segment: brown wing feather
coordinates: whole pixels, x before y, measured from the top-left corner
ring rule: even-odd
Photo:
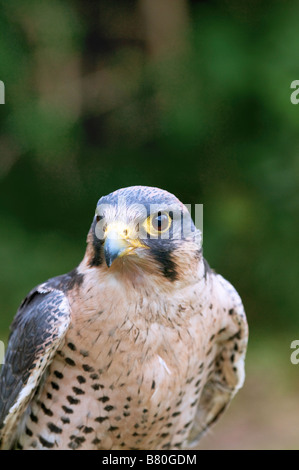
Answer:
[[[221,317],[221,329],[215,335],[215,342],[217,346],[212,372],[202,392],[195,420],[189,436],[189,446],[195,446],[203,435],[218,419],[227,407],[236,393],[243,385],[245,377],[245,369],[244,365],[248,338],[248,327],[244,310],[240,297],[232,285],[221,276],[211,271],[208,274],[212,283],[212,294],[215,308],[217,308]]]
[[[49,365],[67,330],[70,320],[68,300],[63,292],[54,288],[46,283],[30,292],[20,307],[11,326],[11,334],[9,340],[4,363],[0,373],[0,448],[9,448],[13,441],[22,417],[28,406],[32,397],[35,392],[46,369]]]

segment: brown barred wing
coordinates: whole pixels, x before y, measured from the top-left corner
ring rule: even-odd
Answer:
[[[8,449],[12,446],[23,416],[38,386],[45,371],[51,362],[56,351],[63,339],[68,328],[70,320],[70,312],[68,300],[63,292],[53,288],[45,283],[30,292],[21,305],[11,326],[11,331],[4,362],[0,374],[0,449]]]
[[[201,394],[194,423],[189,436],[189,446],[193,447],[198,444],[199,440],[218,419],[226,409],[237,392],[243,385],[245,377],[245,359],[248,340],[248,326],[242,302],[234,287],[220,275],[210,271],[209,278],[211,287],[211,291],[218,317],[217,325],[221,328],[213,333],[213,338],[214,360],[206,383]]]

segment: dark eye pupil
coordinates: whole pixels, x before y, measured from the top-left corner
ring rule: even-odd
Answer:
[[[165,214],[158,213],[158,215],[153,218],[152,223],[153,227],[158,231],[162,231],[166,229],[168,227],[169,221],[168,216]]]

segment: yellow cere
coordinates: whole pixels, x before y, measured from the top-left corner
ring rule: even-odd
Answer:
[[[120,257],[126,254],[131,254],[129,253],[135,249],[133,248],[148,248],[138,237],[138,233],[136,230],[136,228],[122,221],[115,221],[108,224],[105,233],[105,238],[110,238],[119,240],[127,243],[127,248],[124,252],[120,254]]]

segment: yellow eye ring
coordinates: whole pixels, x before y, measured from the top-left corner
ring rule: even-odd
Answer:
[[[164,233],[169,230],[170,226],[171,226],[172,220],[168,213],[166,212],[158,212],[148,217],[145,222],[145,227],[148,234],[154,236]]]

